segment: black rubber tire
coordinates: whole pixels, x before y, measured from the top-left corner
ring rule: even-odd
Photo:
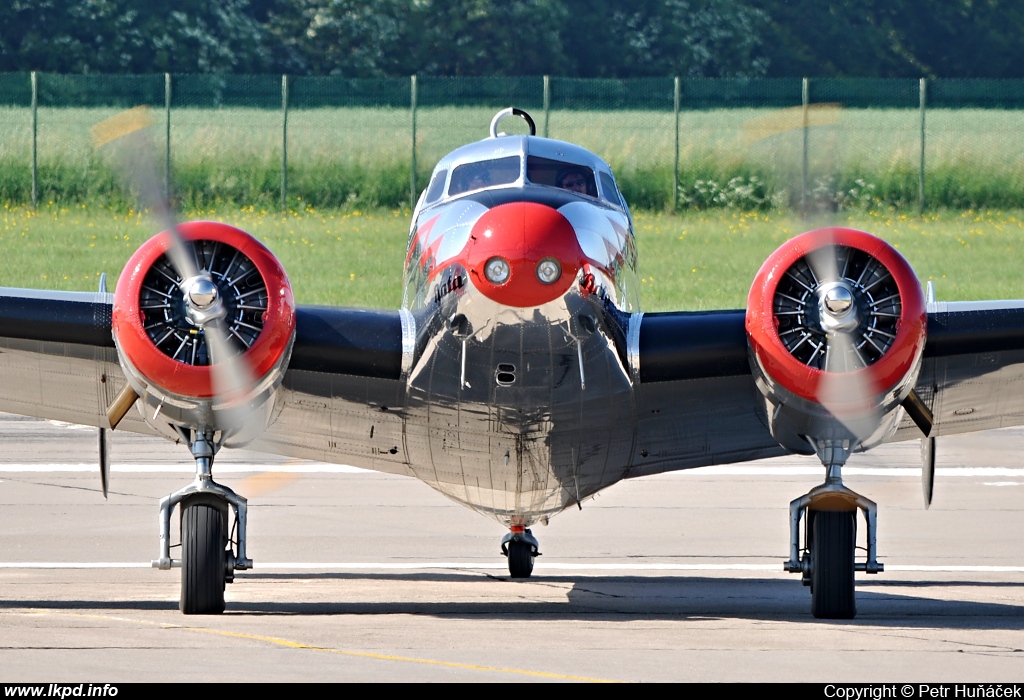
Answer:
[[[851,619],[856,615],[854,563],[856,540],[856,512],[832,511],[820,511],[815,513],[812,526],[813,538],[811,552],[811,582],[812,616],[822,619]]]
[[[508,567],[511,578],[529,578],[532,573],[534,563],[534,559],[531,545],[524,541],[519,541],[513,540],[508,543]]]
[[[181,531],[182,553],[180,611],[187,615],[221,614],[225,609],[226,561],[226,510],[219,504],[201,501],[192,501],[181,505]]]

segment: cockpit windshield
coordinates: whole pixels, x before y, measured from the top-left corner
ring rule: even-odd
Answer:
[[[508,184],[516,182],[519,178],[520,172],[520,156],[509,156],[501,158],[464,164],[455,168],[452,174],[448,192],[449,196],[453,196],[491,186]]]
[[[598,194],[593,170],[588,167],[566,162],[530,155],[527,160],[527,176],[530,183],[556,187],[594,197]]]
[[[628,211],[608,166],[588,151],[573,145],[546,139],[515,136],[513,142],[496,145],[490,139],[467,146],[452,153],[450,158],[440,162],[422,199],[422,206],[429,206],[446,199],[489,188],[513,185],[537,186],[555,188],[581,196],[599,199],[614,206]],[[513,146],[518,146],[519,154],[509,154]]]

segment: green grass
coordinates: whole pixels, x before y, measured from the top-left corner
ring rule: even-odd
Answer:
[[[411,115],[402,108],[295,109],[289,112],[287,145],[289,191],[294,199],[318,207],[395,207],[408,203],[411,156]],[[692,208],[722,207],[771,209],[795,205],[800,200],[803,134],[800,110],[735,109],[685,112],[680,115],[680,181],[683,204]],[[808,135],[808,185],[817,209],[915,208],[918,196],[920,125],[918,110],[878,109],[826,109],[815,113]],[[183,207],[278,206],[281,191],[282,115],[277,110],[183,108],[172,111],[170,129],[174,186]],[[926,199],[931,208],[1012,208],[1024,203],[1024,112],[1001,110],[935,110],[928,111],[926,123]],[[612,165],[633,208],[662,212],[673,205],[674,118],[671,112],[630,110],[589,112],[556,110],[550,113],[549,135],[588,147]],[[38,119],[39,195],[45,203],[127,206],[104,157],[90,146],[89,127],[116,112],[112,109],[41,108]],[[418,184],[424,186],[434,162],[454,148],[485,137],[493,108],[423,108],[417,111],[416,148]],[[23,204],[30,200],[31,119],[29,109],[0,107],[0,203]],[[156,110],[153,137],[161,162],[166,148],[164,114]],[[760,204],[735,193],[757,178],[764,195]],[[700,199],[698,181],[713,183],[726,194],[712,201]],[[514,132],[520,125],[506,120],[501,128]]]
[[[1024,298],[1024,287],[1019,271],[1024,249],[1024,211],[941,211],[922,218],[896,212],[854,212],[810,221],[774,212],[735,212],[718,210],[678,215],[640,213],[636,217],[643,309],[648,311],[743,308],[751,280],[766,257],[786,239],[820,225],[841,225],[867,230],[893,243],[908,259],[922,280],[934,280],[940,300]],[[192,211],[188,217],[221,220],[238,226],[258,237],[281,259],[301,303],[309,303],[396,308],[401,303],[401,275],[409,224],[408,211],[320,210],[310,207],[285,214],[256,208]],[[128,258],[156,229],[148,218],[128,211],[81,207],[48,207],[35,212],[23,207],[0,208],[0,285],[75,290],[96,290],[100,272],[107,272],[110,290]]]

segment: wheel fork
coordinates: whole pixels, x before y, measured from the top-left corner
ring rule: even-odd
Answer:
[[[876,533],[877,529],[877,506],[875,502],[848,488],[842,482],[841,469],[850,452],[849,441],[824,440],[813,444],[826,470],[826,481],[790,503],[790,537],[789,560],[784,563],[784,571],[802,574],[805,580],[809,580],[811,564],[806,547],[800,550],[800,521],[809,510],[839,510],[850,511],[858,509],[863,512],[866,524],[867,557],[865,562],[854,564],[854,570],[874,574],[884,571],[884,564],[877,561]]]
[[[501,541],[501,552],[504,556],[508,556],[508,543],[514,541],[525,541],[531,548],[531,554],[534,556],[541,556],[539,549],[539,542],[533,535],[531,530],[522,526],[514,525],[510,527],[510,532],[505,535]]]
[[[182,562],[170,557],[170,520],[173,509],[189,497],[196,495],[204,495],[211,496],[228,504],[234,509],[237,538],[237,556],[234,552],[228,551],[227,572],[227,582],[233,580],[233,570],[245,570],[253,568],[253,562],[246,555],[247,499],[237,494],[231,489],[214,481],[212,477],[212,466],[215,449],[209,435],[197,431],[197,435],[190,448],[196,463],[196,477],[192,483],[161,499],[159,510],[159,557],[151,562],[153,567],[163,570],[180,567]]]

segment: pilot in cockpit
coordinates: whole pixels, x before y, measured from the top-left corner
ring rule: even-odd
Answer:
[[[576,167],[570,167],[559,173],[556,179],[557,186],[563,189],[573,191],[582,194],[590,194],[588,191],[588,180],[586,175],[582,168]]]
[[[454,170],[449,188],[449,196],[460,194],[488,187],[513,183],[518,179],[520,171],[520,158],[516,156],[506,157],[483,161],[467,163],[459,166]]]

